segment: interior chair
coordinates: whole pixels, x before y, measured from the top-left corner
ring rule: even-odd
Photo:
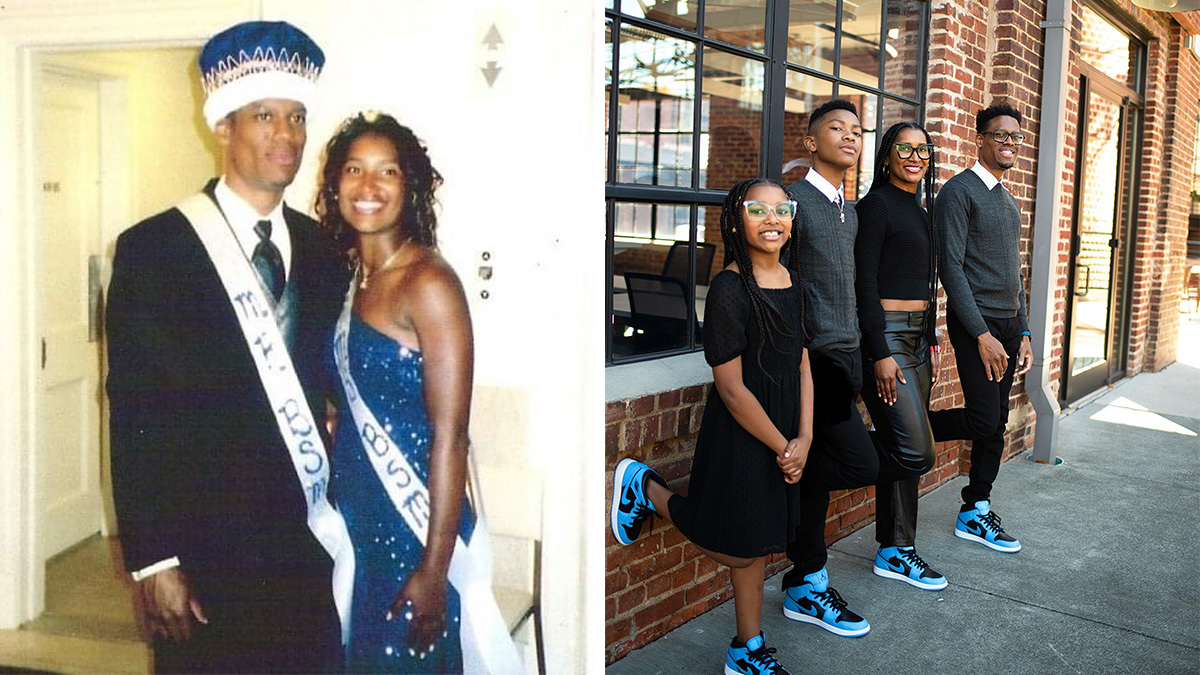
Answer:
[[[677,241],[671,245],[664,263],[662,275],[668,277],[672,277],[683,281],[686,287],[688,277],[689,251],[689,242],[683,241]],[[708,285],[717,245],[711,243],[697,242],[696,247],[696,285]]]
[[[686,284],[681,279],[669,276],[631,272],[623,273],[629,299],[630,315],[630,325],[635,328],[634,342],[637,352],[658,351],[686,346],[688,337],[689,299]]]
[[[471,469],[475,474],[474,485],[478,486],[475,509],[482,511],[491,535],[493,578],[493,592],[506,626],[517,641],[528,668],[530,662],[529,647],[533,647],[537,673],[546,673],[541,603],[542,567],[542,471],[527,460],[527,439],[528,397],[526,392],[512,388],[476,386],[472,401],[472,456]],[[533,645],[522,639],[532,628]]]

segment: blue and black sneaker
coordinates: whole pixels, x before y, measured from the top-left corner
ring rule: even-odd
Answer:
[[[964,505],[958,514],[955,531],[957,537],[982,544],[994,550],[1006,553],[1015,553],[1022,549],[1020,542],[1006,533],[1002,527],[1000,517],[990,510],[990,500],[975,501],[974,506]]]
[[[823,569],[805,576],[801,585],[786,588],[785,593],[783,613],[787,618],[817,625],[839,636],[856,637],[864,635],[870,631],[869,623],[863,618],[847,608],[846,603],[837,591],[828,586],[827,569]]]
[[[900,580],[924,590],[934,591],[944,589],[948,584],[945,577],[928,567],[927,563],[916,553],[914,546],[898,547],[880,547],[875,560],[873,573],[882,577]]]
[[[758,636],[753,637],[743,646],[737,646],[735,637],[728,650],[724,672],[727,675],[756,675],[760,674],[789,675],[788,671],[779,664],[773,656],[776,648],[766,648],[763,635],[760,631]]]
[[[613,483],[613,493],[611,505],[611,527],[616,540],[625,546],[633,543],[639,536],[644,522],[656,512],[652,504],[645,493],[645,481],[650,478],[665,485],[661,478],[645,464],[627,458],[621,461],[615,469]]]

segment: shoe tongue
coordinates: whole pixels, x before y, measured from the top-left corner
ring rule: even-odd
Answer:
[[[828,586],[828,577],[826,568],[823,568],[816,572],[810,574],[804,577],[805,581],[809,583],[813,588],[815,592],[823,592],[827,590]]]
[[[975,503],[975,507],[978,511],[980,515],[987,515],[990,511],[990,501],[986,500],[982,500]]]
[[[749,651],[756,651],[762,647],[764,643],[764,639],[761,633],[760,634],[750,639],[746,644],[746,649]]]

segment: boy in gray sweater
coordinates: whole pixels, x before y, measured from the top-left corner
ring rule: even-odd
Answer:
[[[1033,362],[1026,311],[1025,293],[1020,270],[1020,239],[1021,215],[1017,202],[999,180],[1012,165],[1025,135],[1019,130],[1023,120],[1020,112],[1006,104],[995,104],[978,113],[976,124],[977,164],[946,182],[935,203],[935,223],[940,244],[940,277],[948,298],[947,328],[956,356],[958,372],[966,407],[929,412],[929,418],[936,441],[972,439],[970,472],[955,530],[956,536],[1008,554],[1021,550],[1020,542],[1005,532],[990,504],[990,494],[1002,457],[1010,391],[1015,376],[1027,373]]]
[[[883,462],[855,406],[862,379],[855,291],[855,241],[858,224],[854,208],[847,208],[842,187],[846,171],[857,164],[862,144],[862,131],[854,104],[836,99],[817,108],[810,114],[808,135],[803,140],[814,162],[806,177],[788,188],[798,205],[787,264],[798,271],[804,285],[805,322],[814,392],[813,441],[803,469],[800,522],[786,552],[794,566],[783,576],[785,617],[823,627],[834,634],[851,637],[865,635],[870,629],[868,622],[848,608],[838,592],[829,586],[824,531],[830,491],[874,485],[878,479],[896,480],[909,475],[892,473],[900,467],[893,462]]]

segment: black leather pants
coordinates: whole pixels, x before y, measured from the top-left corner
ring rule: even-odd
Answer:
[[[880,477],[898,476],[895,480],[883,480],[876,485],[876,540],[883,546],[910,546],[914,544],[917,515],[918,487],[920,476],[930,470],[935,463],[934,440],[927,413],[931,386],[931,367],[924,326],[925,312],[885,311],[886,339],[893,358],[902,370],[906,383],[897,382],[897,397],[894,405],[888,406],[879,399],[875,381],[874,361],[863,359],[863,383],[861,393],[875,427],[873,433],[876,447],[880,452]]]

